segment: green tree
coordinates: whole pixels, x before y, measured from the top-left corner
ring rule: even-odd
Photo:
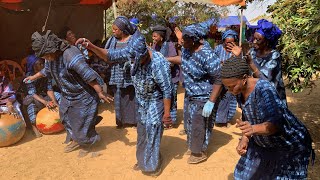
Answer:
[[[283,33],[279,43],[279,47],[281,50],[283,57],[284,72],[287,74],[289,81],[288,85],[293,92],[299,92],[306,88],[313,87],[313,80],[318,79],[320,60],[320,31],[320,15],[319,11],[320,7],[320,0],[278,0],[276,3],[269,7],[268,11],[272,13],[273,22],[279,26]]]
[[[211,5],[195,3],[177,2],[173,2],[169,0],[133,0],[129,1],[117,1],[117,11],[118,15],[122,15],[128,17],[128,18],[135,17],[139,18],[141,25],[140,30],[146,34],[147,39],[151,39],[150,31],[150,27],[156,24],[167,24],[171,17],[177,16],[176,23],[178,26],[182,27],[188,24],[199,22],[206,20],[210,18],[217,18],[221,15],[218,14],[226,14],[227,9],[223,7],[219,7]],[[111,34],[111,26],[114,19],[112,12],[112,7],[111,9],[106,10],[107,18],[106,17],[107,27],[107,31],[110,36]]]

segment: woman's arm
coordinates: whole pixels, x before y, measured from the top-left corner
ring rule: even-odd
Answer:
[[[272,135],[278,132],[279,131],[277,126],[271,122],[264,122],[260,124],[251,125],[248,121],[242,121],[238,119],[237,118],[237,123],[236,127],[240,129],[242,132],[242,134],[248,137],[250,137],[253,135],[268,135],[266,136]]]

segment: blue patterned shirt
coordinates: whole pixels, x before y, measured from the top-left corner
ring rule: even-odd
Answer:
[[[43,79],[39,79],[30,83],[27,83],[26,86],[27,90],[27,94],[33,96],[34,94],[41,95],[46,95],[47,91],[53,91],[52,83],[52,79],[46,78],[41,78]],[[32,73],[27,73],[26,75],[27,77],[33,75]]]
[[[111,69],[111,75],[109,83],[109,85],[115,85],[119,87],[124,88],[130,85],[132,85],[132,81],[130,71],[130,63],[131,59],[128,57],[126,57],[121,60],[117,61],[117,63],[112,64]],[[127,46],[128,42],[119,42],[113,35],[108,41],[106,44],[105,49],[119,49],[124,48]],[[130,36],[129,40],[131,38]]]
[[[232,53],[226,51],[221,43],[220,45],[219,45],[214,48],[214,52],[219,58],[221,62],[225,62],[226,60],[232,57]]]
[[[61,90],[62,96],[66,98],[67,100],[72,101],[83,100],[88,99],[92,99],[92,96],[97,98],[97,95],[95,91],[88,83],[96,79],[101,85],[102,78],[92,69],[90,67],[85,61],[85,59],[79,49],[74,46],[69,47],[71,48],[66,49],[63,53],[63,55],[59,57],[59,59],[52,61],[46,61],[45,68],[40,72],[44,75],[50,78],[54,78],[58,86]]]
[[[170,65],[162,54],[158,52],[152,51],[152,57],[151,61],[147,64],[142,66],[139,66],[136,74],[132,77],[134,83],[136,95],[139,103],[142,104],[148,100],[160,100],[164,98],[171,99],[172,88],[171,84]]]
[[[153,45],[152,48],[157,51],[161,53],[164,57],[173,57],[178,55],[175,47],[174,43],[165,41],[162,45],[162,46]],[[171,72],[172,82],[175,83],[179,82],[180,74],[180,69],[179,65],[174,64],[172,65],[171,66]]]
[[[255,89],[251,93],[243,105],[241,102],[241,96],[238,96],[238,102],[241,106],[243,114],[245,121],[249,121],[252,125],[259,124],[266,122],[270,122],[274,124],[279,128],[279,132],[273,135],[265,136],[267,135],[254,135],[253,138],[255,143],[261,147],[268,148],[274,148],[286,151],[299,150],[299,148],[304,148],[303,144],[307,145],[311,145],[311,139],[309,134],[306,128],[291,112],[287,107],[285,103],[281,100],[275,88],[266,80],[259,79],[256,84]]]
[[[182,54],[181,58],[182,62],[182,71],[184,78],[184,84],[186,91],[186,95],[189,97],[205,99],[209,98],[212,91],[213,84],[221,84],[220,73],[220,59],[216,55],[210,46],[208,42],[205,41],[203,47],[199,51],[192,54],[186,49],[182,47]]]
[[[282,76],[281,65],[281,59],[282,61],[281,54],[276,50],[272,50],[270,54],[268,56],[260,58],[256,56],[256,52],[254,49],[250,49],[250,52],[249,52],[251,56],[253,61],[261,73],[260,74],[260,78],[263,79],[268,80],[276,89],[279,94],[280,98],[286,103],[286,97],[285,88]]]

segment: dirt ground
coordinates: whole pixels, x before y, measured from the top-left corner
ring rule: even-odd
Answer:
[[[137,134],[135,128],[119,129],[115,129],[115,115],[113,106],[109,105],[106,111],[102,112],[104,118],[102,122],[98,125],[97,130],[103,139],[94,150],[102,154],[96,158],[89,155],[83,158],[77,158],[78,150],[67,154],[63,153],[65,132],[53,135],[46,135],[41,138],[36,139],[30,130],[28,130],[22,140],[10,147],[0,148],[0,179],[90,179],[155,179],[144,175],[140,172],[132,170],[132,166],[136,163],[135,152],[135,147]],[[180,136],[179,131],[183,129],[183,123],[177,128],[165,131],[162,141],[161,149],[164,159],[163,172],[157,179],[220,179],[233,179],[233,171],[239,157],[235,149],[237,145],[240,132],[233,124],[229,128],[221,127],[214,127],[213,134],[208,152],[209,157],[206,162],[196,165],[191,165],[187,164],[186,145],[186,136]],[[313,136],[316,147],[316,153],[319,158],[320,152],[320,138],[319,134],[320,120],[320,82],[318,81],[318,85],[309,96],[308,91],[297,94],[293,94],[287,91],[289,106],[296,116],[300,118],[306,125]],[[309,168],[309,179],[319,179],[320,165],[318,159],[314,166]],[[183,90],[180,88],[178,98],[178,118],[182,121],[183,95]],[[240,112],[237,112],[235,119],[240,116]]]

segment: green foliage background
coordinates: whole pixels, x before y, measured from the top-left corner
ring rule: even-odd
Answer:
[[[272,13],[273,22],[278,25],[283,32],[279,45],[283,56],[283,71],[288,77],[289,81],[288,85],[293,92],[299,92],[306,88],[311,87],[314,85],[313,81],[318,78],[320,61],[320,45],[319,47],[320,39],[320,0],[279,0],[267,9]]]
[[[272,15],[273,22],[278,25],[283,32],[278,48],[281,52],[283,57],[283,72],[288,78],[288,87],[294,92],[299,92],[314,85],[314,80],[318,79],[320,64],[320,31],[320,0],[279,0],[267,9]],[[213,17],[218,18],[227,14],[228,10],[223,7],[195,3],[175,2],[168,0],[130,0],[128,1],[117,1],[117,11],[118,15],[123,15],[129,18],[136,17],[140,19],[142,25],[140,29],[146,36],[149,43],[151,40],[150,27],[156,24],[166,24],[171,16],[180,16],[177,20],[177,25],[181,27],[191,23],[203,21]],[[107,26],[106,30],[109,37],[112,33],[111,26],[114,19],[112,8],[108,8],[105,18]],[[263,2],[267,0],[248,0],[246,3]],[[156,19],[152,19],[152,14],[158,15]]]
[[[141,0],[137,1],[117,1],[117,10],[118,16],[121,15],[125,16],[129,18],[135,17],[139,18],[141,25],[140,29],[142,33],[146,34],[147,41],[150,42],[151,40],[150,27],[151,27],[157,24],[161,24],[163,25],[167,23],[170,17],[177,16],[176,24],[181,27],[185,26],[185,25],[206,20],[210,18],[218,18],[222,14],[226,14],[227,10],[226,8],[203,4],[193,3],[177,2],[173,2],[169,0]],[[113,13],[113,9],[109,8],[106,12],[107,16],[106,18],[108,35],[112,34],[111,26],[114,19]],[[152,18],[152,15],[156,15],[158,18]]]

